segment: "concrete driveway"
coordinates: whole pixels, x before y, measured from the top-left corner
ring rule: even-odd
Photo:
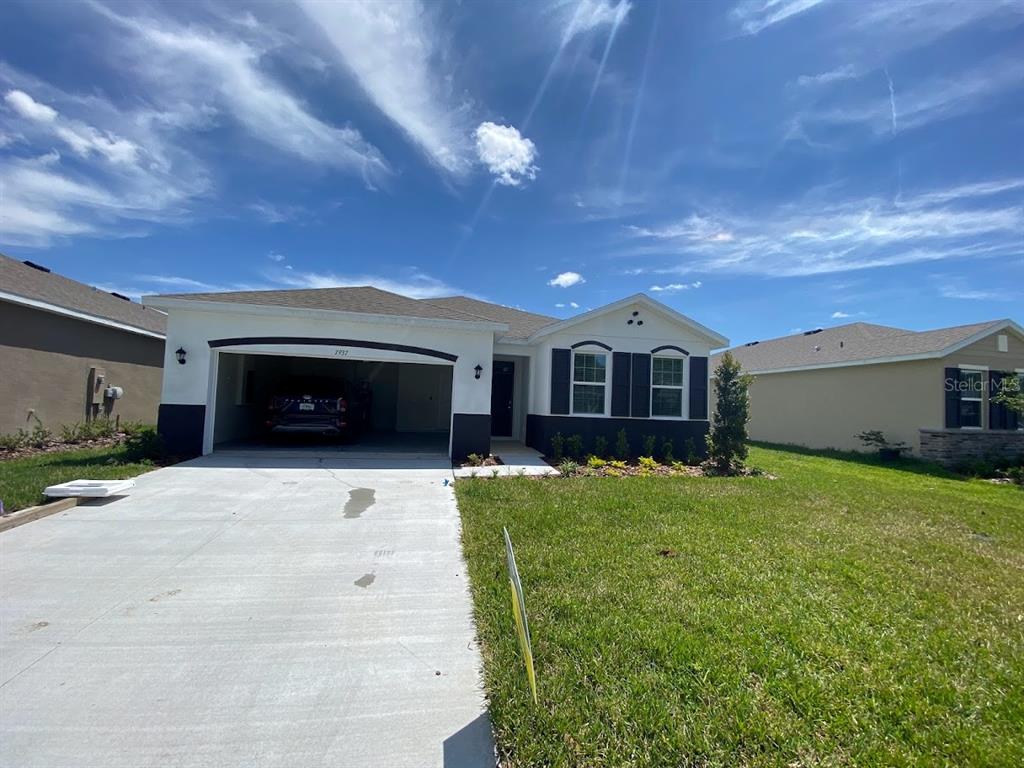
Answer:
[[[459,522],[446,459],[365,459],[265,454],[215,455],[141,476],[130,496],[102,506],[83,507],[0,533],[0,766],[140,766],[451,767],[494,766],[490,729],[479,684],[480,657],[474,639],[467,580],[459,545]]]

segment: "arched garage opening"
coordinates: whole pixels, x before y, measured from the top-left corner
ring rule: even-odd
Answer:
[[[400,359],[371,359],[353,358],[361,350],[347,347],[342,357],[329,347],[306,354],[283,354],[255,345],[255,350],[238,346],[215,350],[217,358],[215,382],[211,396],[214,412],[212,422],[212,444],[214,449],[295,446],[335,447],[341,450],[428,452],[448,453],[452,403],[452,364],[421,355],[424,362],[402,360],[413,355],[386,350],[370,354]],[[345,415],[336,417],[310,407],[311,403],[340,399],[345,401]],[[280,414],[284,402],[291,416]]]

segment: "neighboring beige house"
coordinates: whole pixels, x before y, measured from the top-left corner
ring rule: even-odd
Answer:
[[[30,262],[20,262],[0,254],[0,435],[33,428],[38,422],[55,433],[60,427],[100,416],[155,423],[160,400],[166,315],[119,296],[66,278]]]
[[[903,441],[918,455],[946,462],[972,457],[1024,454],[1024,420],[992,401],[991,396],[1011,376],[1024,383],[1024,329],[1016,322],[1008,319],[920,332],[866,323],[854,323],[827,329],[818,329],[771,340],[750,342],[730,350],[746,371],[752,375],[750,435],[751,439],[819,448],[864,449],[856,435],[864,430],[881,430],[890,441]],[[717,367],[722,352],[712,357],[712,371]]]

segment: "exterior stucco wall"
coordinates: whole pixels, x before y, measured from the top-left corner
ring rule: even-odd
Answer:
[[[458,356],[454,363],[426,355],[349,345],[330,346],[295,343],[220,347],[219,352],[253,355],[266,354],[342,360],[365,360],[451,367],[450,416],[478,416],[489,421],[493,331],[434,326],[401,320],[381,321],[367,316],[366,321],[331,318],[328,313],[316,316],[298,313],[292,315],[172,309],[169,314],[166,362],[161,401],[169,414],[168,406],[207,406],[216,404],[215,389],[218,378],[218,357],[228,358],[209,346],[210,340],[267,337],[291,337],[354,340],[421,348]],[[215,408],[206,407],[203,450],[212,450]],[[186,350],[186,364],[178,365],[174,354],[179,347]],[[447,394],[446,376],[436,382],[437,394]],[[463,424],[472,422],[474,430],[488,430],[475,421],[463,419]],[[478,364],[483,371],[477,380],[474,369]]]
[[[750,389],[751,405],[750,437],[755,440],[801,445],[814,448],[864,449],[856,435],[865,430],[881,429],[889,440],[906,442],[916,454],[919,450],[919,429],[942,429],[944,416],[943,367],[939,360],[927,360],[757,375]]]
[[[710,348],[707,341],[675,322],[670,321],[638,304],[584,322],[564,331],[545,337],[534,348],[529,414],[551,415],[550,400],[551,349],[568,348],[582,341],[598,341],[611,347],[613,352],[649,353],[656,347],[667,344],[680,346],[692,356],[709,356]],[[689,357],[684,364],[684,410],[688,402],[690,375]],[[607,377],[610,386],[613,362],[609,352]],[[639,327],[634,320],[643,320],[644,324]],[[657,421],[656,416],[640,421]],[[631,314],[634,310],[640,313],[635,319]],[[635,322],[631,325],[627,324],[631,318]]]
[[[10,303],[0,302],[0,404],[0,434],[22,429],[31,430],[35,423],[32,412],[54,433],[62,426],[85,421],[90,369],[94,367],[104,372],[100,390],[108,386],[121,386],[125,392],[120,400],[104,402],[101,390],[94,395],[94,402],[101,404],[100,412],[105,414],[107,404],[111,417],[155,424],[160,398],[164,344],[161,340]]]

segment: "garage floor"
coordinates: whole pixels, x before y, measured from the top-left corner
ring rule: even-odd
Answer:
[[[480,656],[475,644],[466,576],[459,548],[459,520],[451,488],[442,483],[452,475],[447,459],[370,460],[297,456],[285,457],[215,455],[141,476],[131,496],[102,506],[81,507],[0,534],[0,766],[493,766],[493,748],[479,681]]]

